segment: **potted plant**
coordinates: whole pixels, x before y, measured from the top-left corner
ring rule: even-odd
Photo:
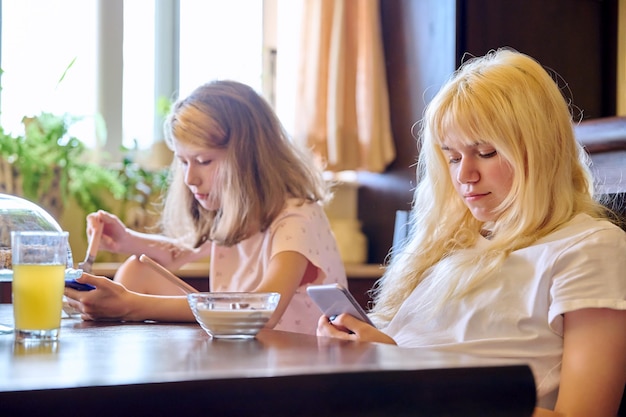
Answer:
[[[78,139],[68,134],[68,129],[77,119],[67,115],[60,116],[48,113],[42,113],[37,116],[24,118],[24,135],[14,136],[6,133],[0,125],[0,192],[16,195],[38,203],[54,217],[59,220],[64,207],[71,199],[85,212],[108,207],[107,196],[111,195],[116,199],[122,198],[127,192],[126,187],[114,170],[88,161],[85,145]]]
[[[90,150],[79,139],[68,134],[68,128],[79,119],[68,115],[61,116],[48,113],[42,113],[35,117],[24,118],[24,135],[9,135],[0,125],[0,192],[20,196],[36,203],[53,216],[70,234],[71,243],[77,253],[83,252],[86,241],[84,230],[85,215],[101,208],[115,214],[131,228],[146,231],[156,223],[157,216],[151,205],[159,199],[167,185],[168,168],[146,169],[135,161],[133,156],[138,153],[126,148],[127,154],[121,163],[104,165],[89,161]]]
[[[159,200],[165,191],[167,186],[169,171],[166,167],[158,168],[148,169],[137,163],[130,152],[123,159],[121,163],[116,170],[119,179],[124,185],[125,190],[120,202],[119,211],[119,217],[124,221],[127,226],[139,231],[148,231],[155,224],[157,215],[152,209],[152,205]]]

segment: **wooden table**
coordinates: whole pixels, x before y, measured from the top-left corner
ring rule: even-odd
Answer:
[[[530,370],[526,365],[487,360],[426,350],[404,349],[389,345],[348,342],[264,329],[256,339],[245,341],[212,340],[195,324],[120,323],[84,322],[79,319],[62,319],[61,341],[52,344],[28,345],[14,343],[12,334],[0,335],[0,416],[58,415],[121,416],[243,416],[450,416],[531,416],[535,401],[535,386]],[[0,323],[12,324],[12,305],[0,305]]]

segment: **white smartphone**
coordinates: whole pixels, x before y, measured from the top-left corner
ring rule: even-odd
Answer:
[[[307,293],[320,309],[325,316],[330,317],[345,313],[349,314],[373,326],[373,324],[363,309],[346,288],[338,284],[326,284],[322,285],[314,285],[307,287]]]

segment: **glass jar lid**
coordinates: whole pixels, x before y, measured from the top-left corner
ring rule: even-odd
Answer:
[[[46,211],[41,207],[34,203],[20,197],[0,193],[0,273],[8,274],[12,275],[11,266],[11,232],[14,231],[64,231],[56,220]],[[68,246],[68,251],[67,268],[73,268],[73,259],[71,250]]]

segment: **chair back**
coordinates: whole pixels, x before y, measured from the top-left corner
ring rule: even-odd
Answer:
[[[408,236],[409,232],[409,216],[410,212],[407,210],[397,210],[395,216],[395,220],[393,238],[391,250],[392,257],[394,252],[400,249],[403,245]]]

